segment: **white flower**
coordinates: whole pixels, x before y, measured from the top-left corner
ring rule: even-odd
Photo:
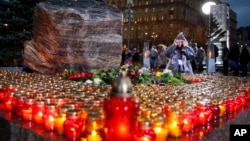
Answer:
[[[88,80],[85,81],[86,84],[92,84],[93,82],[93,81],[88,79]]]
[[[99,78],[94,78],[93,82],[94,80],[94,84],[100,85],[99,84],[103,81]]]
[[[170,75],[171,76],[173,76],[172,70],[166,69],[165,70],[164,68],[163,73],[166,73]]]
[[[149,71],[146,67],[142,67],[139,71],[139,75],[140,74],[145,71]]]

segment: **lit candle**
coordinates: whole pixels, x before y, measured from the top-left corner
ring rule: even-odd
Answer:
[[[182,132],[180,126],[181,122],[180,121],[180,116],[181,112],[178,110],[173,110],[169,112],[169,117],[167,117],[167,123],[169,134],[169,136],[175,137],[179,137],[182,136]]]
[[[166,126],[165,120],[165,118],[166,120],[165,115],[161,114],[159,114],[155,116],[154,119],[153,127],[156,135],[156,141],[166,141],[168,136],[168,130]]]
[[[87,141],[102,141],[102,139],[100,135],[99,136],[95,130],[93,130],[90,135],[87,136]]]
[[[134,136],[134,141],[156,141],[156,135],[155,130],[154,130],[152,125],[152,121],[147,119],[142,120],[136,121],[139,122],[139,125],[137,129],[135,130],[134,134],[133,138]]]
[[[50,131],[54,131],[55,129],[55,118],[56,118],[58,114],[58,110],[57,109],[56,104],[46,104],[45,107],[45,111],[43,117],[43,121],[45,129],[46,130]]]
[[[65,120],[63,125],[64,131],[64,135],[65,135],[67,139],[72,140],[77,140],[81,138],[81,132],[83,124],[83,123],[80,117],[80,111],[78,110],[68,110],[66,116],[66,120]]]
[[[66,119],[66,114],[68,110],[68,107],[64,106],[59,108],[59,113],[55,120],[55,124],[57,133],[60,135],[61,135],[65,132],[64,131],[63,125]]]
[[[112,92],[109,98],[105,99],[104,103],[104,107],[105,115],[106,115],[105,120],[107,131],[107,140],[112,141],[127,141],[132,139],[133,130],[135,122],[135,117],[137,114],[139,109],[139,105],[135,98],[133,97],[132,88],[132,84],[129,78],[123,72],[123,75],[117,78],[117,79],[113,84],[113,86],[111,92]]]
[[[21,110],[22,110],[22,118],[26,121],[32,121],[33,117],[32,113],[33,109],[32,110],[34,103],[35,100],[32,98],[28,98],[24,100],[26,101],[25,102]]]
[[[95,138],[103,140],[105,138],[105,134],[104,127],[102,119],[102,113],[101,115],[100,111],[95,110],[91,110],[90,112],[89,110],[89,115],[86,121],[85,130],[85,132],[83,132],[83,135],[87,137],[88,140],[87,141],[89,141],[90,138],[92,140],[90,141],[94,141]]]
[[[41,100],[36,100],[34,105],[33,108],[33,120],[35,124],[42,124],[43,122],[43,117],[45,109],[45,102]]]
[[[15,103],[14,92],[9,92],[5,98],[5,103],[4,101],[5,109],[5,110],[10,111],[12,111],[13,107],[13,106]]]
[[[197,116],[196,113],[195,106],[191,106],[191,105],[189,106],[185,106],[182,110],[181,123],[182,121],[181,131],[185,133],[187,133],[192,132],[194,128],[196,125]]]
[[[180,137],[182,134],[181,130],[178,124],[179,124],[178,121],[174,121],[170,124],[168,124],[169,134],[170,136],[175,137]]]
[[[15,99],[17,99],[15,105],[14,103],[13,110],[14,112],[17,116],[22,117],[22,110],[19,109],[23,109],[22,108],[24,104],[24,101],[26,97],[27,96],[20,95],[22,96],[19,96]]]

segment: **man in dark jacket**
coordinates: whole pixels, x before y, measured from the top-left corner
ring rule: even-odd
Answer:
[[[240,63],[241,71],[241,75],[246,76],[247,76],[247,66],[250,60],[250,56],[249,52],[246,47],[247,46],[243,46],[240,54]]]

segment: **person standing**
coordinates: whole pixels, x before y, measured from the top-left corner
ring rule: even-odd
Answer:
[[[196,57],[198,64],[198,71],[201,72],[203,71],[203,63],[205,56],[205,49],[204,51],[203,47],[198,47],[198,49]]]
[[[236,44],[234,45],[233,46],[230,50],[229,53],[229,57],[231,68],[232,72],[233,70],[233,75],[238,75],[239,73],[239,62],[238,64],[239,58],[239,54],[240,54],[238,46]]]
[[[223,66],[223,73],[224,75],[228,75],[228,65],[229,61],[228,63],[229,57],[229,49],[225,46],[227,45],[224,45],[222,51]]]
[[[158,53],[158,52],[155,46],[153,45],[150,51],[150,63],[151,69],[155,69],[157,67]]]
[[[136,49],[135,49],[132,57],[132,61],[133,65],[139,65],[140,63],[140,55],[138,50]]]
[[[240,58],[239,56],[240,60],[239,62],[240,62],[241,71],[241,75],[243,76],[247,76],[247,66],[250,60],[250,56],[249,52],[246,47],[245,44],[242,48],[241,52],[240,53]]]
[[[158,60],[158,63],[161,69],[163,70],[167,67],[166,66],[168,60],[166,56],[166,52],[167,46],[166,46],[162,44],[161,44],[159,45],[158,45],[161,49]]]
[[[122,47],[122,52],[121,57],[122,55],[121,60],[120,66],[124,65],[124,63],[126,59],[126,51],[127,49],[125,45]]]
[[[166,56],[170,59],[168,64],[167,65],[167,69],[169,69],[175,71],[179,73],[187,73],[193,75],[193,71],[192,69],[191,62],[190,61],[195,58],[195,54],[193,49],[191,48],[193,47],[188,46],[188,42],[185,37],[183,33],[184,32],[180,32],[175,39],[173,44],[169,47],[168,48],[166,52]]]
[[[194,51],[195,55],[195,58],[191,60],[191,63],[193,71],[196,71],[197,69],[197,62],[198,64],[197,59],[198,47],[197,43],[194,43],[192,47]]]

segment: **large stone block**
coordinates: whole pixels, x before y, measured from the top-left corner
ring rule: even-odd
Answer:
[[[89,70],[95,68],[110,68],[119,67],[121,58],[122,36],[122,23],[123,13],[117,8],[100,1],[88,0],[51,0],[39,3],[37,6],[34,19],[33,34],[32,40],[28,41],[24,43],[24,64],[32,69],[41,73],[53,74],[54,73],[60,72],[65,69]]]

